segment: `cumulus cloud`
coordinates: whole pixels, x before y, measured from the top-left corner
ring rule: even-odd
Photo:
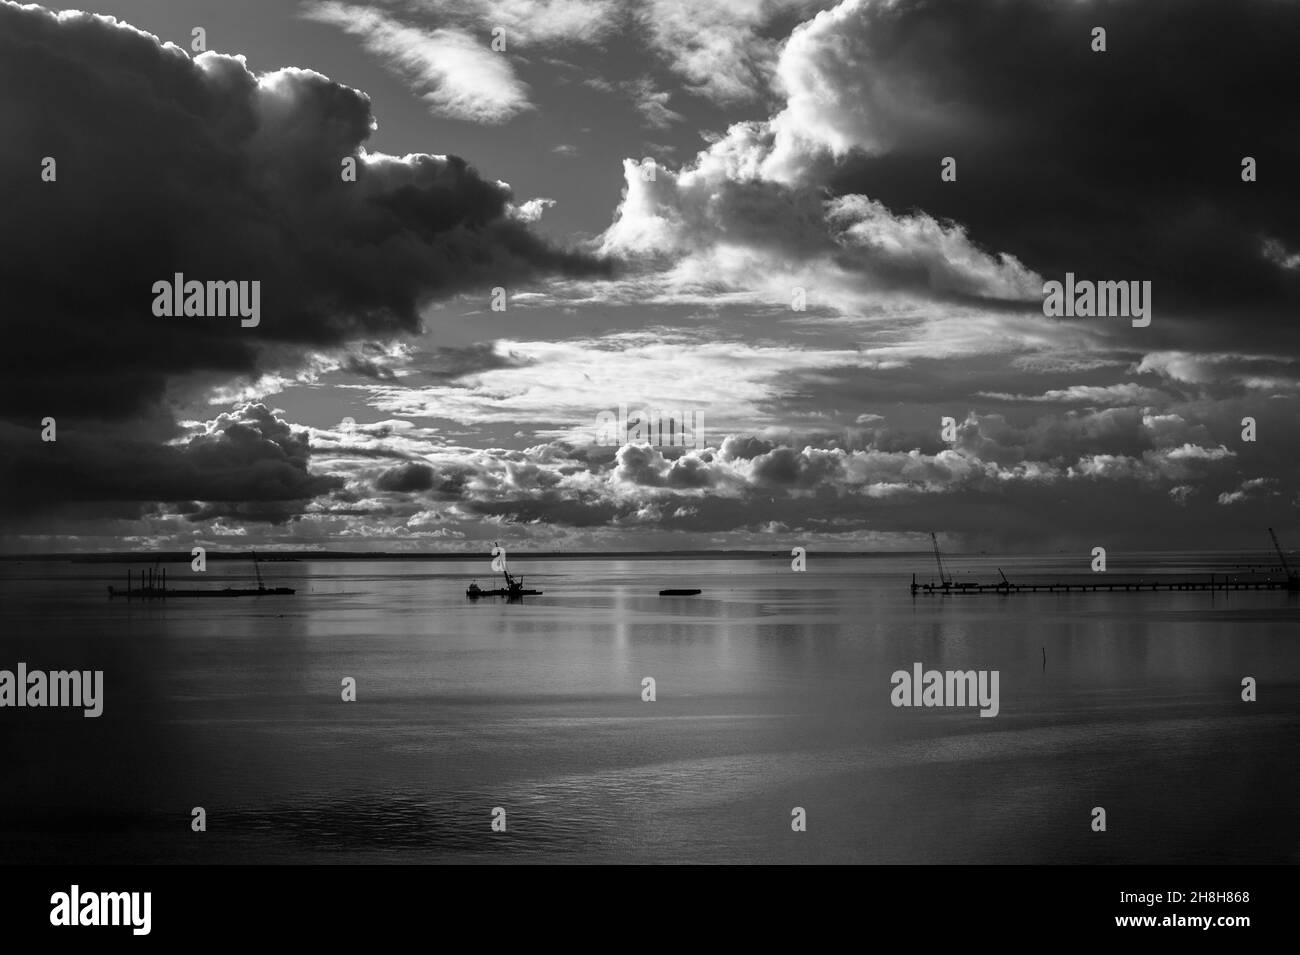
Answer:
[[[677,293],[707,283],[720,290],[752,290],[756,284],[815,282],[834,304],[902,291],[942,298],[967,298],[1027,302],[1041,298],[1043,278],[1014,255],[981,247],[959,221],[948,221],[919,210],[899,213],[865,190],[832,194],[828,162],[854,152],[890,150],[896,141],[942,125],[919,78],[908,71],[898,77],[874,68],[873,58],[883,56],[872,18],[886,5],[848,1],[798,27],[780,52],[777,74],[786,105],[769,120],[738,122],[681,169],[653,168],[632,159],[624,163],[625,192],[613,222],[601,238],[603,252],[631,258],[659,269],[658,281]],[[752,4],[753,16],[770,14],[770,8]]]
[[[1027,301],[1041,295],[1042,279],[1012,256],[988,253],[971,242],[960,224],[940,222],[922,212],[898,216],[864,195],[827,199],[819,187],[790,185],[747,178],[743,157],[729,153],[735,142],[726,139],[699,156],[694,164],[677,172],[656,167],[653,181],[645,175],[644,163],[625,161],[625,193],[613,223],[602,237],[601,252],[649,263],[659,272],[651,279],[677,294],[703,286],[719,291],[734,289],[769,296],[780,288],[788,301],[790,287],[815,287],[837,304],[903,290],[932,297]]]
[[[3,425],[4,444],[9,450],[2,467],[5,486],[24,489],[20,499],[5,495],[4,509],[12,515],[73,502],[167,502],[192,522],[224,515],[279,524],[294,517],[313,498],[343,487],[341,477],[311,473],[311,448],[306,430],[296,430],[262,404],[249,404],[201,424],[193,432],[166,444],[156,444],[114,431],[73,431],[45,445],[10,425]]]
[[[1272,478],[1255,478],[1243,481],[1238,488],[1230,492],[1221,493],[1217,499],[1217,503],[1221,506],[1231,505],[1241,503],[1253,497],[1275,497],[1281,494],[1277,489],[1278,481]]]
[[[383,471],[375,481],[375,489],[383,491],[406,492],[428,490],[434,486],[434,470],[427,465],[413,462]]]
[[[419,329],[422,306],[467,289],[603,268],[589,258],[550,247],[513,216],[509,186],[484,178],[460,157],[425,154],[386,156],[363,147],[374,125],[367,96],[309,70],[288,68],[256,76],[240,57],[207,52],[191,58],[178,48],[110,18],[0,3],[0,82],[10,89],[40,88],[42,97],[11,97],[6,109],[7,133],[0,145],[0,177],[11,182],[33,181],[32,156],[55,155],[58,180],[10,195],[0,235],[0,281],[8,296],[1,320],[6,346],[0,353],[0,418],[14,423],[0,452],[12,461],[32,462],[17,446],[37,441],[35,426],[46,414],[59,419],[61,451],[74,456],[74,442],[111,458],[136,454],[141,466],[117,471],[123,486],[134,474],[144,501],[158,489],[144,465],[155,458],[147,444],[179,436],[168,407],[223,384],[311,365],[322,351],[336,350],[382,375],[393,362],[381,352],[352,351],[364,342],[383,342]],[[154,316],[152,284],[180,273],[188,280],[259,281],[262,320],[256,328],[241,328],[238,319]],[[89,467],[54,484],[74,499],[78,481],[93,495],[100,486]],[[341,160],[357,162],[356,182],[343,181]],[[10,473],[23,486],[41,486],[34,474]]]
[[[690,0],[649,0],[640,10],[640,20],[652,46],[659,51],[671,69],[686,80],[694,92],[718,103],[738,103],[753,99],[768,86],[778,43],[763,34],[763,27],[782,12],[805,5],[795,0],[718,0],[704,5]]]
[[[553,207],[556,203],[554,199],[540,197],[527,200],[519,205],[515,211],[515,215],[521,222],[534,223],[541,219],[546,209]]]
[[[903,281],[914,275],[913,285],[938,292],[990,298],[1028,300],[1041,293],[1042,278],[1024,267],[1016,258],[1005,253],[991,255],[975,247],[959,224],[943,225],[924,213],[894,216],[880,203],[863,196],[842,196],[827,204],[827,218],[843,247],[861,251],[864,270],[874,269],[896,275]]]
[[[972,531],[991,511],[1006,518],[1006,535],[1030,535],[1049,513],[1058,526],[1121,526],[1142,509],[1185,507],[1198,487],[1231,493],[1236,487],[1232,451],[1220,445],[1179,442],[1174,423],[1101,412],[1078,415],[1070,425],[1049,417],[1022,427],[993,416],[967,416],[957,445],[945,448],[918,434],[895,451],[870,442],[862,449],[807,445],[799,447],[746,434],[728,434],[706,449],[671,449],[628,443],[614,450],[555,442],[516,451],[427,446],[417,464],[407,461],[376,472],[380,489],[403,493],[402,507],[416,514],[441,500],[446,525],[486,518],[523,523],[542,521],[554,528],[654,528],[677,532],[739,533],[755,525],[754,513],[802,532],[851,533],[885,528],[913,534],[941,522]],[[435,479],[456,474],[453,496]],[[1268,481],[1249,483],[1244,490],[1273,486]],[[392,518],[407,520],[401,509]]]
[[[11,196],[0,273],[13,293],[0,369],[0,477],[35,492],[16,506],[95,503],[138,540],[144,524],[238,534],[249,521],[279,521],[287,540],[465,540],[509,522],[520,536],[588,543],[625,533],[760,536],[779,528],[844,541],[942,528],[1040,547],[1052,533],[1142,537],[1153,526],[1197,536],[1263,525],[1296,485],[1295,251],[1294,184],[1277,174],[1243,185],[1234,156],[1203,149],[1230,128],[1273,171],[1297,158],[1297,134],[1249,84],[1287,89],[1284,67],[1300,16],[1291,7],[1246,0],[1235,13],[1250,44],[1226,44],[1212,4],[1122,1],[1106,7],[1112,34],[1128,37],[1102,60],[1086,48],[1094,7],[1012,0],[990,6],[898,0],[847,0],[779,36],[814,5],[735,0],[703,10],[664,0],[645,8],[567,0],[400,0],[382,10],[335,2],[309,3],[305,15],[353,33],[444,115],[495,123],[530,107],[512,59],[489,51],[488,28],[504,26],[508,44],[602,43],[633,18],[689,89],[718,103],[761,103],[679,167],[624,164],[625,196],[597,247],[625,267],[552,248],[530,231],[551,201],[523,201],[455,156],[367,152],[373,121],[367,97],[304,69],[253,75],[239,57],[195,56],[107,20],[0,6],[0,81],[50,90],[39,109],[15,99],[0,165],[9,182],[31,178],[31,156],[57,152],[60,181]],[[1045,322],[1037,307],[1042,281],[1068,269],[1091,278],[1155,279],[1158,313],[1150,329]],[[149,283],[174,273],[263,279],[263,324],[253,333],[212,321],[159,321],[147,313]],[[418,350],[395,345],[441,297],[536,279],[551,283],[510,300],[540,325],[529,342],[484,315],[480,342],[427,339]],[[686,450],[592,444],[593,416],[622,402],[705,412],[711,447]],[[386,419],[352,428],[293,429],[263,396],[347,373],[346,401]],[[650,126],[674,125],[696,102],[655,80],[588,83],[636,97]],[[172,404],[194,395],[240,405],[228,418],[177,424]],[[598,334],[559,308],[607,303]],[[57,413],[61,441],[40,452],[34,422]],[[1197,69],[1209,54],[1236,63],[1246,50],[1257,72]],[[941,414],[961,422],[952,447],[937,438]],[[939,158],[956,156],[958,181],[939,180]],[[342,157],[358,159],[358,182],[339,181]],[[1243,442],[1239,421],[1258,417],[1260,441]],[[791,306],[794,288],[808,293],[806,313]],[[1161,31],[1178,14],[1176,43]]]
[[[0,150],[0,173],[22,182],[29,156],[53,148],[65,174],[44,188],[16,194],[6,208],[7,227],[0,238],[0,274],[10,290],[0,407],[32,411],[91,406],[101,413],[126,412],[159,395],[168,376],[198,369],[248,373],[273,345],[336,346],[358,337],[385,337],[419,329],[420,305],[470,287],[522,280],[531,274],[591,267],[585,259],[550,248],[510,215],[511,192],[455,156],[369,154],[363,148],[373,124],[367,97],[308,70],[286,69],[256,77],[239,58],[207,52],[194,58],[126,25],[82,14],[53,14],[6,4],[0,7],[0,75],[12,88],[35,83],[51,93],[45,100],[15,99],[13,133]],[[254,331],[214,319],[157,318],[150,313],[152,283],[177,272],[196,279],[232,278],[260,280],[262,321]],[[43,342],[20,332],[22,315],[40,312],[46,332],[60,343],[59,380],[50,380],[42,367]],[[70,262],[78,263],[77,281],[59,281],[60,295],[47,299],[40,292]],[[109,247],[83,217],[89,209],[112,229]],[[357,182],[341,181],[340,159],[358,159]],[[162,151],[147,162],[140,157],[146,141]],[[92,102],[76,91],[87,84],[98,91]]]
[[[937,219],[961,222],[974,242],[1012,254],[1041,275],[1152,281],[1156,321],[1194,320],[1197,347],[1246,341],[1294,350],[1300,338],[1290,317],[1300,303],[1300,270],[1294,267],[1300,224],[1284,213],[1300,199],[1294,176],[1242,183],[1241,156],[1284,170],[1300,159],[1300,130],[1277,120],[1278,103],[1264,91],[1287,88],[1290,52],[1300,34],[1300,8],[1264,0],[1245,0],[1234,8],[1233,23],[1241,32],[1224,34],[1221,8],[1211,2],[1127,0],[1104,5],[1109,36],[1125,38],[1102,55],[1089,47],[1090,30],[1099,23],[1097,4],[1009,0],[993,4],[933,3],[922,0],[846,0],[796,28],[780,59],[776,75],[786,103],[764,129],[773,144],[760,165],[765,177],[788,182],[819,177],[837,194],[865,193],[891,209],[919,207]],[[956,159],[957,181],[945,183],[938,174],[941,156]],[[1208,155],[1205,142],[1237,142],[1226,155]],[[1224,313],[1253,316],[1244,327],[1221,322]],[[1170,103],[1197,104],[1193,110],[1168,109]],[[1212,59],[1222,71],[1199,68]]]
[[[776,72],[777,83],[786,98],[785,107],[769,122],[774,146],[764,161],[769,177],[787,181],[802,172],[811,155],[824,151],[837,158],[854,150],[873,155],[890,151],[904,141],[935,141],[971,121],[946,95],[933,75],[943,67],[928,57],[935,47],[952,43],[952,36],[909,30],[907,4],[874,0],[848,0],[796,27],[782,50]]]

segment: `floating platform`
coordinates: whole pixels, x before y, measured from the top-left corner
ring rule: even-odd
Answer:
[[[249,597],[294,595],[296,591],[292,588],[283,587],[267,588],[263,585],[260,571],[257,571],[258,586],[254,588],[192,589],[169,589],[166,584],[166,569],[158,573],[150,569],[140,572],[140,585],[132,587],[132,574],[128,569],[126,590],[122,590],[112,586],[107,587],[109,598],[123,597],[129,600],[136,599],[150,600],[176,598]]]
[[[659,591],[659,596],[690,596],[699,595],[702,591],[699,589],[667,589]]]
[[[250,588],[246,589],[228,588],[219,590],[211,589],[169,589],[161,587],[150,587],[122,590],[109,586],[108,590],[110,599],[117,597],[123,597],[127,599],[149,599],[227,597],[268,596],[293,595],[296,591],[292,588]]]
[[[983,594],[1040,593],[1151,592],[1187,591],[1191,592],[1258,591],[1300,591],[1300,581],[1295,578],[1252,580],[1214,579],[1207,580],[1181,580],[1133,581],[1021,584],[1004,582],[984,584],[971,582],[943,584],[918,584],[914,580],[910,587],[912,594]]]

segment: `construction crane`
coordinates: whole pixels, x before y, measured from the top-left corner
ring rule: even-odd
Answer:
[[[1290,568],[1276,536],[1271,526],[1268,531],[1274,547],[1280,561],[1282,569],[1287,578],[1286,590],[1300,590],[1300,578],[1295,571]]]
[[[951,579],[945,570],[938,545],[936,535],[933,531],[931,535],[935,558],[938,565],[940,580],[944,587],[951,586]]]

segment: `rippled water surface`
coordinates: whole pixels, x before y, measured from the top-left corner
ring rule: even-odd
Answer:
[[[123,565],[0,562],[0,669],[103,669],[106,685],[103,717],[85,720],[78,711],[0,708],[0,851],[5,861],[1017,862],[1300,862],[1300,781],[1295,750],[1300,720],[1300,599],[1282,592],[910,596],[911,573],[930,579],[932,565],[918,557],[816,558],[805,573],[791,572],[789,556],[760,560],[516,560],[511,567],[544,595],[517,603],[465,600],[468,581],[489,582],[488,561],[264,563],[268,584],[297,587],[296,596],[144,603],[105,599],[107,585],[125,583]],[[1000,714],[991,720],[970,709],[893,708],[889,675],[918,661],[927,668],[1000,671]],[[1033,557],[970,557],[951,561],[961,579],[1052,579],[1082,568]],[[1110,572],[1135,579],[1158,573],[1219,574],[1244,557],[1148,554]],[[201,579],[179,563],[167,569],[173,586],[247,586],[248,566],[215,562]],[[1242,677],[1257,678],[1259,702],[1241,702]],[[701,587],[698,598],[657,597],[667,587]],[[1106,807],[1107,833],[1090,831],[1092,807]],[[208,832],[191,832],[191,807],[206,809]],[[357,702],[340,701],[342,678],[356,679]],[[791,808],[806,809],[807,832],[791,831]],[[493,807],[506,809],[506,832],[491,831]],[[656,680],[657,701],[641,701],[642,678]]]

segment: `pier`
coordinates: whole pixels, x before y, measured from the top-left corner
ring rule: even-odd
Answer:
[[[1166,577],[1159,579],[1097,580],[1042,583],[1012,583],[1000,569],[998,583],[960,582],[954,580],[944,563],[935,533],[931,533],[934,555],[941,582],[919,583],[913,573],[910,588],[912,594],[972,594],[1137,592],[1200,592],[1277,591],[1300,592],[1300,574],[1289,564],[1273,530],[1269,527],[1268,532],[1280,564],[1281,575],[1242,579],[1241,575],[1209,574],[1208,579]]]
[[[1300,582],[1296,578],[1244,580],[1227,578],[1221,579],[1212,574],[1209,580],[1180,579],[1145,581],[1065,582],[1018,584],[1004,581],[997,583],[963,583],[948,581],[941,584],[929,583],[917,583],[914,576],[910,592],[926,594],[999,593],[1004,594],[1029,593],[1158,592],[1184,592],[1279,591],[1300,592]]]

